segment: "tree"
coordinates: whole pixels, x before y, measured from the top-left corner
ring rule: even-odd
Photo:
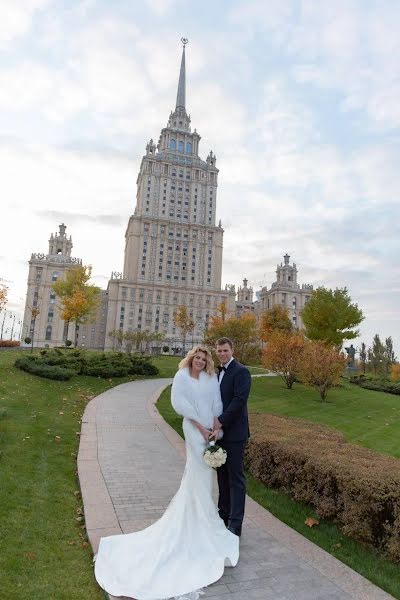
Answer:
[[[390,380],[395,382],[399,382],[400,380],[400,364],[398,363],[394,364],[392,364],[390,368]]]
[[[375,334],[373,340],[372,347],[370,353],[370,362],[374,372],[374,374],[381,373],[384,369],[385,349],[385,345],[381,342],[379,334]]]
[[[121,349],[124,337],[124,333],[122,329],[116,329],[108,332],[108,336],[114,340],[113,347],[114,350],[117,343],[117,349],[119,350]]]
[[[34,340],[35,329],[36,321],[37,318],[40,313],[40,308],[37,306],[33,306],[31,309],[31,353],[33,352]]]
[[[396,361],[396,357],[394,352],[393,343],[391,336],[390,336],[385,340],[384,351],[384,360],[386,372],[389,373],[391,367]]]
[[[327,289],[323,287],[319,287],[313,293],[301,313],[301,317],[305,326],[305,332],[307,337],[311,340],[321,340],[333,345],[340,351],[344,340],[348,340],[356,338],[360,333],[356,328],[364,318],[362,311],[359,309],[357,304],[353,304],[346,288]]]
[[[366,345],[364,342],[362,342],[360,351],[359,352],[359,358],[363,368],[363,373],[367,372],[366,371],[367,354]]]
[[[321,401],[325,400],[328,390],[335,385],[337,385],[346,367],[346,358],[334,348],[330,345],[322,341],[315,340],[313,341],[307,341],[301,354],[301,359],[297,371],[298,377],[302,383],[315,387],[319,392]]]
[[[290,319],[288,309],[278,304],[262,313],[260,327],[260,337],[265,343],[269,338],[275,331],[280,331],[289,332],[293,330],[293,325]]]
[[[94,285],[89,283],[91,276],[91,267],[81,265],[66,270],[64,279],[60,279],[53,284],[52,288],[61,301],[60,307],[62,316],[67,323],[71,322],[75,322],[75,347],[77,346],[79,325],[92,322],[95,317],[95,313],[98,307],[100,300],[100,288]]]
[[[254,315],[249,313],[245,313],[239,316],[231,315],[224,322],[220,316],[214,316],[210,318],[209,326],[205,334],[205,343],[211,346],[215,346],[216,341],[222,337],[228,337],[233,341],[235,356],[242,363],[248,364],[259,359],[260,348],[258,342],[258,331],[256,319]]]
[[[217,313],[221,318],[222,322],[224,323],[226,319],[229,312],[225,298],[221,303],[218,304],[217,309]]]
[[[296,380],[296,375],[301,359],[301,355],[304,348],[305,342],[304,336],[297,333],[293,333],[283,330],[277,330],[271,333],[268,343],[263,352],[262,363],[266,368],[278,374],[285,382],[288,389],[292,388],[293,384]]]
[[[180,331],[182,336],[183,342],[183,354],[187,353],[186,352],[185,346],[186,344],[186,336],[194,330],[195,324],[193,319],[185,305],[180,305],[177,309],[174,315],[174,322],[176,326]]]
[[[1,279],[0,280],[0,313],[4,310],[7,304],[8,300],[8,293],[9,287],[3,283]]]

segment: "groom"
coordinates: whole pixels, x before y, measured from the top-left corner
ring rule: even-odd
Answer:
[[[249,435],[247,403],[251,385],[251,377],[248,369],[233,358],[233,344],[229,338],[224,337],[217,340],[216,351],[221,364],[218,375],[223,406],[223,412],[219,417],[214,419],[214,432],[217,440],[219,429],[223,426],[224,436],[218,443],[227,451],[227,460],[225,464],[217,469],[219,492],[219,499],[218,504],[219,514],[230,531],[239,536],[241,535],[242,523],[244,515],[246,488],[243,461],[244,451]]]

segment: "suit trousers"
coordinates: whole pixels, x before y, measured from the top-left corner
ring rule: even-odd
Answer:
[[[246,490],[246,481],[244,473],[243,456],[247,441],[235,442],[226,442],[222,440],[218,443],[227,451],[227,459],[226,463],[217,469],[219,493],[218,508],[220,517],[224,520],[226,524],[234,528],[241,528],[242,522],[244,517]]]

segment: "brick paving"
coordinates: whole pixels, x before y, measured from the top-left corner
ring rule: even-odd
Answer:
[[[84,505],[87,531],[94,553],[97,549],[100,538],[108,535],[133,532],[148,526],[160,517],[179,486],[184,466],[184,444],[180,437],[160,416],[154,405],[161,391],[171,380],[160,379],[126,383],[107,391],[91,401],[88,405],[83,418],[78,464],[78,469]],[[390,600],[392,597],[276,519],[268,511],[247,497],[246,514],[240,546],[240,561],[234,569],[227,569],[220,580],[205,590],[203,600]]]

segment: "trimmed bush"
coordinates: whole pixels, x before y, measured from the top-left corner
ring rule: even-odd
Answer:
[[[133,356],[120,352],[92,353],[88,353],[78,350],[62,352],[60,349],[55,348],[50,350],[42,350],[39,357],[35,355],[17,359],[15,365],[20,368],[39,375],[38,369],[39,365],[46,367],[42,372],[47,373],[44,377],[49,377],[49,369],[54,368],[63,369],[74,374],[79,374],[104,378],[121,377],[125,377],[129,375],[150,376],[156,376],[160,371],[146,358]],[[26,362],[34,363],[36,367],[26,367]],[[20,360],[26,360],[22,364]]]
[[[30,337],[25,337],[24,342],[24,343],[29,345],[30,343],[31,345],[32,339],[31,337]]]
[[[35,360],[25,357],[16,359],[15,366],[25,371],[35,375],[54,380],[66,381],[76,374],[74,370],[56,366],[51,366],[42,362],[40,359]]]
[[[384,392],[397,395],[400,395],[400,382],[396,381],[390,381],[386,379],[382,379],[370,377],[361,374],[350,378],[350,382],[359,386],[363,388],[371,390]]]
[[[251,436],[245,457],[246,466],[252,475],[266,486],[283,489],[298,501],[311,504],[321,518],[333,519],[346,536],[374,546],[395,562],[400,562],[400,461],[396,458],[379,454],[367,449],[347,442],[342,434],[329,428],[302,420],[267,414],[252,413],[250,417]]]
[[[0,347],[18,347],[20,346],[20,342],[16,340],[0,340]]]

